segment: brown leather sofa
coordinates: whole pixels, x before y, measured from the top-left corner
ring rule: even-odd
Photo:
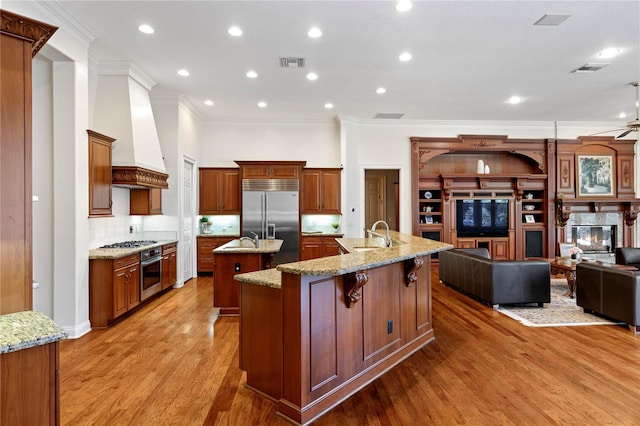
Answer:
[[[634,247],[618,247],[615,251],[615,264],[628,265],[634,266],[640,270],[640,248]]]
[[[544,303],[550,303],[550,267],[548,262],[535,260],[517,261],[492,260],[486,248],[475,248],[471,249],[455,249],[439,252],[439,278],[445,284],[460,290],[494,307],[501,304],[514,304],[537,303],[542,307]]]
[[[626,270],[618,268],[612,264],[589,262],[579,262],[576,267],[576,304],[583,308],[585,312],[593,312],[615,320],[624,322],[637,332],[640,325],[640,270]]]

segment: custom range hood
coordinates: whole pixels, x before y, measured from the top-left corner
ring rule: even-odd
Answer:
[[[129,62],[109,61],[99,63],[96,88],[96,99],[92,129],[116,139],[113,145],[112,158],[112,185],[133,188],[168,188],[166,170],[149,97],[149,92],[155,83]]]

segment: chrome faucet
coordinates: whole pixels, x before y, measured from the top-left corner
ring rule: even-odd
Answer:
[[[370,230],[367,230],[368,236],[375,235],[384,239],[385,245],[386,247],[390,247],[392,243],[392,241],[390,237],[390,232],[388,223],[387,223],[383,220],[379,220],[373,224]],[[384,225],[386,229],[386,234],[384,235],[379,234],[381,233],[376,232],[377,227],[380,223]]]
[[[247,241],[251,242],[254,246],[255,247],[257,248],[256,241],[250,237],[246,236],[243,236],[239,238],[239,240],[242,244],[242,241]]]
[[[253,235],[253,241],[256,248],[259,246],[259,237],[257,233],[250,231],[249,233]]]

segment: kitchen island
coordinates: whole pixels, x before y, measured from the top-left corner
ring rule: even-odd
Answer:
[[[234,275],[239,273],[257,271],[270,268],[275,254],[279,252],[284,240],[276,239],[259,240],[257,245],[250,239],[234,239],[213,250],[214,256],[214,281],[213,306],[220,309],[220,315],[239,315],[238,286],[234,279]]]
[[[296,423],[307,424],[320,416],[434,339],[431,316],[430,254],[449,249],[452,245],[392,231],[392,247],[381,247],[378,238],[336,238],[344,255],[278,265],[275,269],[236,275],[235,279],[240,282],[240,368],[247,372],[247,386],[278,402],[279,414]]]

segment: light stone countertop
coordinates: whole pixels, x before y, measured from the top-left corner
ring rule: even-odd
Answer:
[[[275,269],[276,271],[302,275],[311,275],[320,276],[325,275],[336,276],[397,262],[454,248],[451,244],[441,242],[391,231],[390,235],[394,243],[391,248],[381,247],[377,238],[336,238],[338,243],[346,254],[278,265]],[[271,270],[234,275],[235,280],[273,287],[280,287],[280,276]]]
[[[15,313],[0,315],[0,354],[12,352],[55,342],[63,339],[67,337],[67,332],[65,331],[52,320],[40,312],[34,311],[25,311]]]
[[[234,233],[219,233],[205,234],[201,233],[197,234],[197,237],[206,237],[204,238],[210,237],[221,238],[219,237],[238,238],[241,236],[237,233],[233,232]]]
[[[157,247],[161,247],[168,244],[177,243],[177,240],[168,240],[160,241],[160,240],[155,244],[153,244],[141,247],[133,248],[98,248],[89,250],[89,259],[116,259],[124,257],[131,255],[153,248]]]
[[[253,246],[252,242],[246,240],[240,241],[239,239],[235,239],[213,250],[214,254],[227,253],[229,254],[234,253],[276,253],[280,251],[283,241],[284,240],[276,239],[259,240],[258,248]]]

